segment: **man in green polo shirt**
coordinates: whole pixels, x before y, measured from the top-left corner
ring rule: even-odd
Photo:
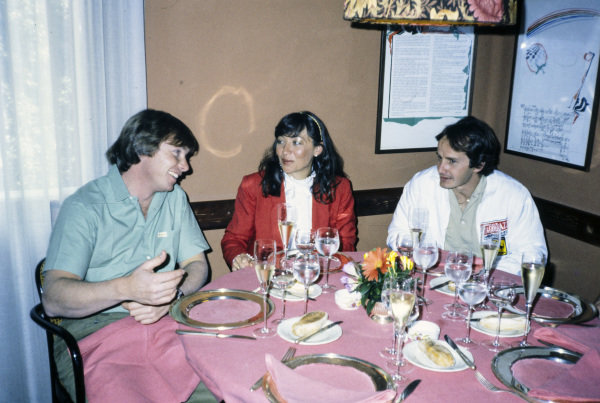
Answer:
[[[106,154],[111,166],[107,175],[87,183],[64,201],[52,233],[45,262],[43,304],[47,315],[65,318],[63,324],[78,340],[123,317],[132,316],[141,324],[153,324],[168,313],[170,303],[178,296],[195,292],[206,282],[209,268],[204,254],[209,247],[196,221],[186,196],[178,183],[190,168],[189,159],[198,151],[198,144],[191,131],[182,121],[167,113],[154,110],[144,110],[131,117],[124,126],[117,141],[110,147]],[[71,370],[68,357],[57,345],[56,355],[59,372]],[[69,390],[68,376],[60,375]]]

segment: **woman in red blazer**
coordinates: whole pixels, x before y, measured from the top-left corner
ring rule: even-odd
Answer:
[[[275,128],[275,141],[260,163],[258,172],[245,176],[238,189],[233,217],[226,230],[221,243],[223,255],[227,263],[234,271],[247,265],[251,257],[254,241],[258,238],[276,239],[278,248],[282,248],[277,221],[277,204],[285,202],[295,204],[298,211],[299,221],[296,226],[315,230],[321,227],[333,227],[338,229],[340,240],[340,250],[354,251],[356,242],[356,221],[351,184],[343,170],[343,161],[336,149],[323,122],[311,112],[290,113],[283,117]]]

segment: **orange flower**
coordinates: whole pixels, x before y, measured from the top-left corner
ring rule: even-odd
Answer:
[[[366,279],[370,281],[373,280],[378,280],[379,274],[377,269],[380,269],[381,273],[384,274],[386,273],[389,267],[389,262],[387,262],[386,256],[387,248],[382,249],[378,247],[374,250],[365,253],[362,268],[363,274]]]

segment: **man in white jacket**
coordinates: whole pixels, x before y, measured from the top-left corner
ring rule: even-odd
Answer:
[[[531,250],[541,251],[547,255],[544,233],[536,206],[528,190],[519,182],[496,169],[499,161],[500,144],[492,129],[484,122],[473,117],[467,117],[447,127],[436,137],[438,143],[437,153],[438,165],[419,172],[406,184],[388,229],[387,245],[397,250],[399,237],[410,232],[408,220],[412,208],[419,207],[428,210],[426,236],[445,250],[471,250],[475,256],[481,257],[479,242],[481,233],[501,232],[501,244],[495,266],[501,270],[515,274],[520,274],[521,253]]]

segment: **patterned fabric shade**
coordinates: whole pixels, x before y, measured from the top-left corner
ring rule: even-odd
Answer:
[[[517,20],[517,0],[344,0],[344,19],[364,23],[400,25],[515,25]]]

